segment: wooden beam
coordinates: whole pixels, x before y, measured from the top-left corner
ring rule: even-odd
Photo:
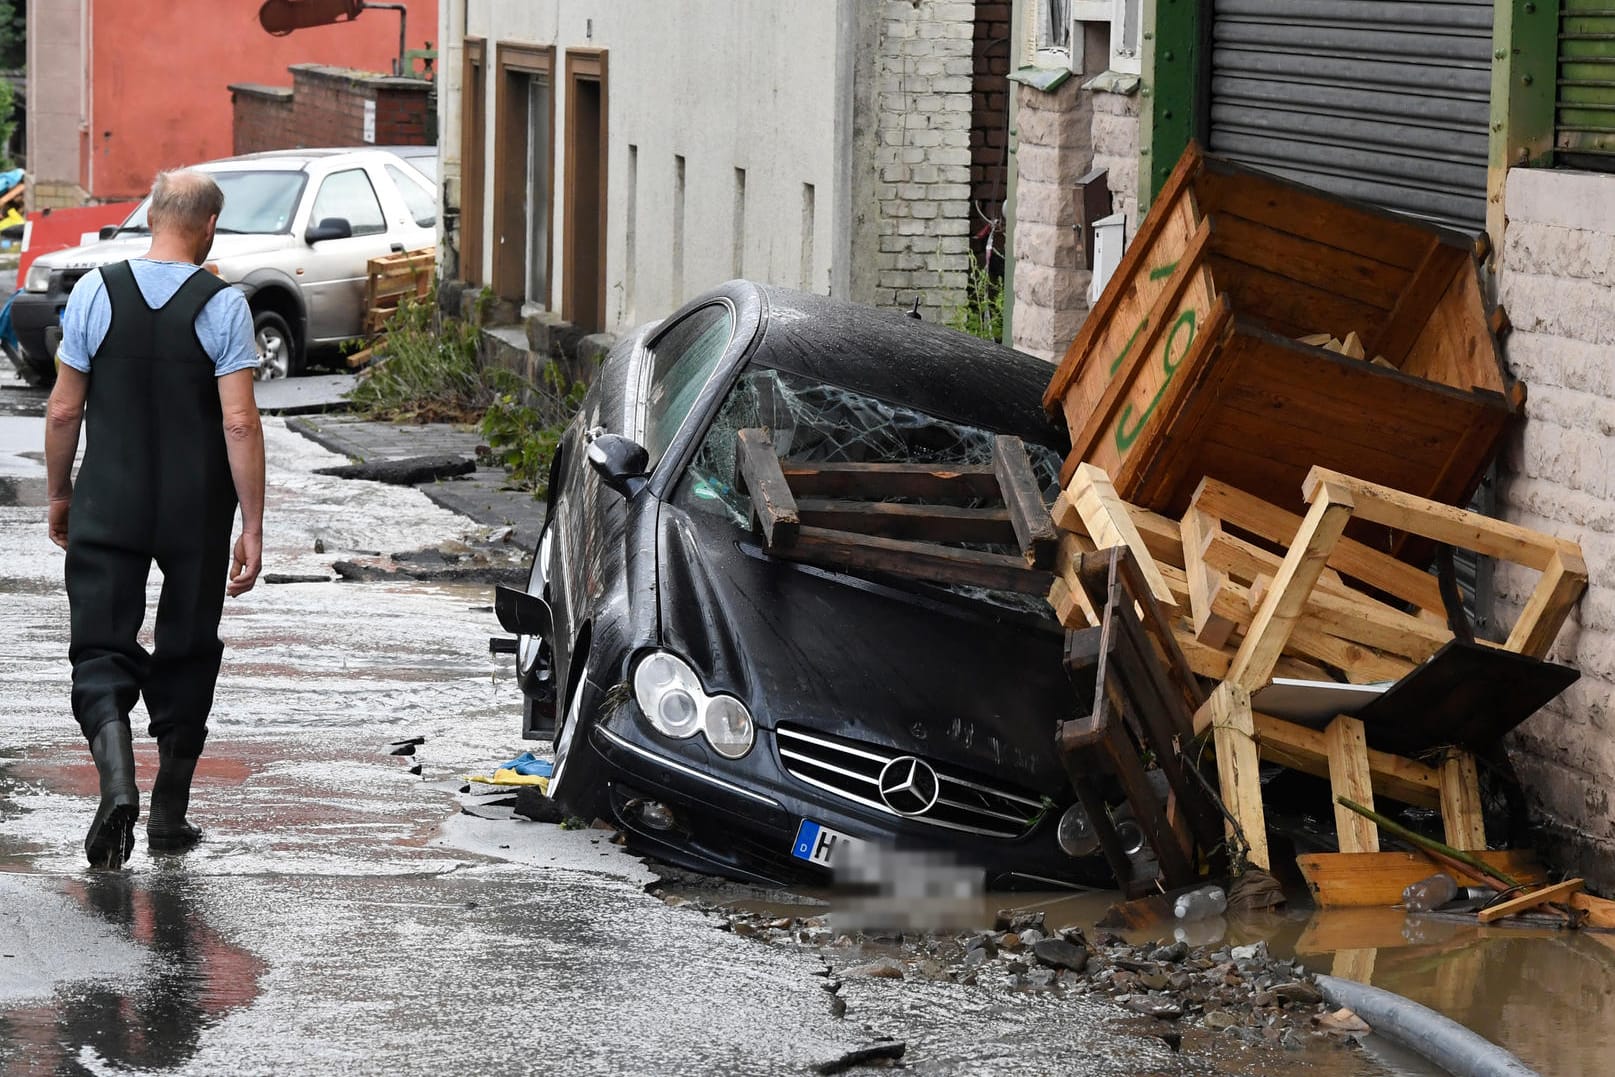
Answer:
[[[991,467],[978,465],[943,465],[896,463],[808,463],[786,460],[780,466],[796,497],[858,497],[869,498],[908,497],[933,501],[997,499],[1000,493],[997,477]]]
[[[811,498],[797,500],[797,513],[802,525],[900,539],[949,543],[973,543],[1013,545],[1017,540],[1007,509],[993,507],[971,508],[950,505]]]
[[[867,570],[929,582],[970,586],[1044,596],[1050,587],[1050,574],[1030,569],[1019,556],[1002,555],[918,542],[906,542],[850,533],[802,527],[793,546],[770,552],[785,560],[798,561],[844,571]]]
[[[1450,285],[1458,266],[1467,262],[1465,252],[1449,247],[1438,237],[1432,237],[1422,258],[1383,324],[1381,331],[1373,336],[1367,349],[1370,354],[1381,354],[1396,367],[1401,367],[1418,336],[1428,322],[1431,314]]]
[[[1057,576],[1049,592],[1047,599],[1061,625],[1067,629],[1078,630],[1093,626],[1095,622],[1089,620],[1073,594],[1071,589],[1063,577]]]
[[[993,467],[1022,554],[1031,567],[1048,568],[1052,565],[1058,538],[1049,511],[1044,503],[1023,442],[1017,436],[997,435],[994,440]]]
[[[765,547],[772,551],[792,545],[797,540],[800,524],[795,499],[782,471],[768,432],[758,428],[748,428],[737,431],[737,463],[743,486],[750,497],[753,521],[761,530]]]
[[[1484,924],[1539,907],[1544,904],[1561,901],[1583,888],[1584,880],[1580,878],[1572,878],[1499,903],[1480,910],[1477,914],[1477,920]]]
[[[1319,908],[1380,906],[1387,907],[1400,902],[1402,891],[1409,885],[1429,877],[1439,869],[1428,857],[1412,852],[1389,851],[1376,853],[1319,853],[1298,855],[1297,863]],[[1547,877],[1532,852],[1517,850],[1475,851],[1476,858],[1492,867],[1524,881],[1544,882]],[[1457,881],[1465,885],[1493,885],[1477,876],[1467,876]]]
[[[1167,606],[1176,606],[1177,602],[1161,575],[1126,506],[1115,490],[1108,475],[1100,468],[1085,463],[1079,465],[1067,488],[1084,523],[1088,535],[1099,549],[1123,545],[1131,550],[1146,581],[1158,601]]]
[[[1269,761],[1322,778],[1330,778],[1330,752],[1325,732],[1258,712],[1253,717],[1261,757]],[[1417,807],[1437,810],[1440,806],[1440,771],[1413,760],[1369,748],[1366,752],[1372,791],[1376,795]]]
[[[1325,487],[1325,495],[1314,503],[1298,531],[1271,590],[1265,599],[1231,664],[1229,678],[1250,692],[1265,685],[1293,630],[1314,584],[1321,573],[1353,510],[1350,493],[1333,487]]]
[[[1487,847],[1477,772],[1474,757],[1468,752],[1450,749],[1443,758],[1440,768],[1441,780],[1441,806],[1446,844],[1464,852],[1483,850]]]
[[[1339,493],[1352,501],[1356,517],[1397,530],[1545,571],[1556,553],[1568,554],[1579,560],[1582,552],[1575,543],[1536,531],[1314,466],[1303,483],[1303,493],[1310,503]]]
[[[1227,580],[1222,573],[1208,566],[1202,557],[1202,553],[1210,539],[1221,531],[1219,521],[1191,506],[1179,522],[1192,617],[1196,638],[1210,646],[1220,648],[1224,646],[1234,627],[1233,621],[1214,612],[1214,596]]]
[[[1569,614],[1586,589],[1588,578],[1587,567],[1581,558],[1562,550],[1555,552],[1508,638],[1504,649],[1538,658],[1546,656]]]
[[[1264,870],[1271,869],[1265,827],[1265,815],[1261,793],[1257,746],[1249,692],[1230,679],[1218,685],[1201,709],[1206,716],[1203,723],[1198,713],[1195,722],[1196,728],[1210,727],[1215,747],[1222,800],[1238,824],[1248,845],[1248,863]],[[1231,840],[1236,834],[1231,822],[1227,827]]]
[[[1323,731],[1328,754],[1329,775],[1333,797],[1345,796],[1372,809],[1372,781],[1363,722],[1345,715],[1338,715]],[[1335,814],[1339,851],[1348,853],[1380,851],[1378,829],[1372,821],[1335,803]]]
[[[1179,526],[1177,522],[1159,514],[1130,503],[1124,503],[1145,545],[1156,562],[1179,568],[1185,567]],[[1056,524],[1061,530],[1087,535],[1086,527],[1070,493],[1063,489],[1057,496],[1051,513]]]

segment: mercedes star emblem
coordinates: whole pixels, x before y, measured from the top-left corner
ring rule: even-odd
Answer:
[[[940,790],[937,774],[929,764],[911,755],[892,759],[881,771],[878,788],[882,799],[894,812],[906,816],[916,816],[924,814],[936,804]]]

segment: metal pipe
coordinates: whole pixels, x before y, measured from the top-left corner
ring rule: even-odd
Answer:
[[[362,0],[361,10],[377,9],[398,11],[400,18],[399,43],[398,57],[394,65],[393,75],[402,76],[406,74],[405,68],[407,47],[407,8],[403,3],[381,2],[371,2],[371,0]]]

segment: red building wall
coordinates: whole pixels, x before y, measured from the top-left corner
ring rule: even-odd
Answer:
[[[372,9],[351,23],[301,30],[284,37],[269,36],[257,23],[260,0],[166,0],[162,3],[134,3],[129,0],[93,0],[90,47],[92,76],[90,130],[82,134],[81,183],[97,199],[143,197],[157,171],[232,154],[232,103],[229,83],[290,84],[290,64],[319,63],[388,73],[398,52],[398,13]],[[408,47],[423,48],[437,36],[437,0],[403,0],[408,9]]]

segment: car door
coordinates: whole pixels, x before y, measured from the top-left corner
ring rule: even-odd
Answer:
[[[334,218],[347,221],[352,234],[345,238],[319,240],[311,244],[304,286],[310,325],[310,337],[317,341],[331,341],[357,336],[361,332],[368,261],[390,251],[389,222],[378,193],[375,178],[362,164],[334,170],[314,184],[306,228]]]
[[[389,214],[390,231],[406,250],[415,250],[435,244],[435,231],[437,220],[437,195],[420,174],[413,169],[388,162],[381,170],[388,184],[399,197],[398,209]]]

